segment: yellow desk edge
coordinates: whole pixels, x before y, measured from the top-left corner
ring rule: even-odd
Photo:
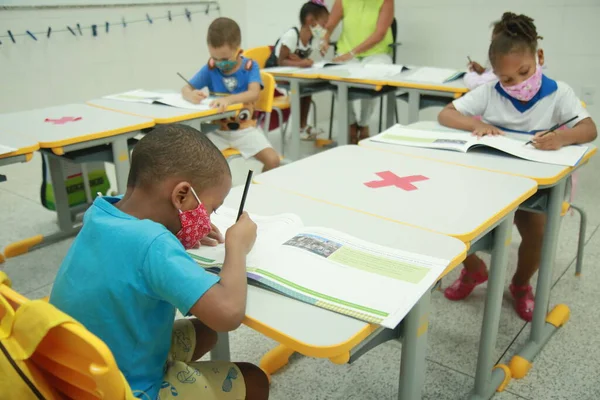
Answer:
[[[39,142],[40,148],[44,148],[51,149],[54,154],[59,155],[64,155],[64,146],[80,143],[92,140],[114,136],[124,133],[131,132],[155,126],[154,121],[149,119],[147,122],[111,130],[98,132],[82,136],[51,142]]]
[[[297,340],[281,332],[250,317],[246,316],[244,324],[256,331],[299,353],[310,357],[336,359],[335,363],[344,363],[348,362],[351,350],[374,331],[379,328],[380,325],[368,324],[346,341],[330,346],[314,346]],[[451,261],[447,267],[437,279],[440,280],[456,267],[461,264],[466,257],[467,253],[467,247],[465,244],[465,249]]]
[[[21,148],[13,152],[0,155],[0,159],[12,157],[21,155],[25,155],[26,157],[26,162],[30,161],[33,156],[33,153],[36,151],[40,148],[39,144],[37,144],[30,146]]]
[[[194,112],[183,116],[174,117],[170,118],[155,118],[151,116],[129,112],[123,111],[118,109],[94,104],[88,101],[86,104],[94,107],[106,110],[117,112],[124,114],[141,117],[152,119],[156,124],[165,124],[181,122],[214,115],[217,116],[221,113],[215,110],[201,111]],[[242,104],[234,104],[226,108],[226,112],[229,111],[236,111],[242,109]]]
[[[541,178],[532,177],[527,175],[519,174],[488,168],[478,167],[458,162],[442,160],[426,156],[412,154],[410,153],[399,151],[400,145],[397,150],[391,149],[384,149],[380,147],[371,146],[359,143],[360,146],[374,150],[391,153],[404,155],[410,157],[429,160],[447,164],[458,165],[464,167],[488,171],[490,172],[499,173],[531,179],[537,182],[538,186],[551,186],[555,184],[568,174],[572,172],[576,167],[568,167],[553,177]],[[581,166],[587,163],[592,156],[595,155],[598,147],[588,150],[579,163],[577,167]]]
[[[312,200],[342,208],[399,224],[455,238],[470,246],[470,242],[486,231],[498,221],[505,217],[510,211],[517,208],[522,203],[537,191],[537,186],[533,187],[528,191],[512,202],[476,229],[470,232],[464,233],[450,233],[437,231],[412,224],[396,220],[392,218],[386,217],[367,211],[350,207],[323,199],[310,196],[290,190],[284,189],[272,184],[265,184],[265,185],[279,190]],[[259,184],[264,184],[259,181],[253,182]]]
[[[408,88],[455,93],[455,95],[467,93],[469,89],[465,87],[463,88],[431,84],[427,84],[414,82],[402,81],[372,80],[349,78],[325,74],[305,74],[294,72],[288,73],[271,73],[277,78],[287,78],[316,79],[360,83],[376,86],[380,91],[383,86],[389,86],[401,88]]]

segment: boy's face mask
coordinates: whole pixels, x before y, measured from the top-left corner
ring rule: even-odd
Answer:
[[[241,50],[237,50],[233,60],[230,59],[226,60],[215,60],[215,66],[221,71],[225,73],[229,72],[234,69],[237,65],[238,61],[237,59],[239,55],[240,51]]]
[[[179,210],[179,217],[181,224],[181,228],[179,232],[177,232],[176,236],[182,244],[186,250],[192,249],[199,243],[201,239],[207,236],[211,231],[210,217],[207,212],[204,206],[199,199],[191,185],[190,187],[191,191],[198,202],[198,206],[194,209],[186,211]]]

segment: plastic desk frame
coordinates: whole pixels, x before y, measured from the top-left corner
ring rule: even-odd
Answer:
[[[535,306],[529,339],[517,352],[510,361],[508,366],[500,365],[490,373],[488,355],[482,353],[481,342],[474,386],[471,396],[472,400],[490,399],[496,391],[501,391],[512,377],[519,379],[524,378],[528,373],[535,358],[542,350],[556,331],[568,321],[570,312],[568,307],[563,304],[558,304],[548,313],[555,256],[560,228],[561,213],[567,179],[571,176],[573,172],[585,165],[597,151],[595,147],[586,153],[580,163],[575,167],[565,167],[563,171],[552,178],[531,176],[526,173],[517,174],[491,168],[486,169],[494,172],[520,176],[529,178],[538,182],[538,194],[519,206],[521,210],[546,213],[547,217],[542,248],[541,260],[538,275],[535,297]],[[490,285],[496,278],[492,270],[488,282],[488,299],[490,298]],[[404,151],[390,151],[408,156],[412,155],[403,146],[396,146],[399,150],[403,147]],[[452,164],[456,163],[431,157],[425,157],[433,161]],[[459,165],[471,168],[480,169],[484,168],[463,163]],[[488,300],[486,305],[484,321],[488,312]],[[485,328],[482,332],[482,342],[484,334]]]

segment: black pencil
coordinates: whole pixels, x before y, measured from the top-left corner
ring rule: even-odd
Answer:
[[[252,170],[249,170],[244,190],[239,209],[238,214],[236,221],[237,222],[243,213],[248,191],[252,180],[253,172]]]
[[[562,127],[575,120],[579,117],[577,116],[576,116],[561,124],[557,124],[552,127],[546,132],[539,137],[543,137],[548,134],[555,131],[556,130],[561,128]],[[530,144],[533,143],[533,140],[531,140],[526,143],[525,142],[525,146]]]
[[[177,75],[183,80],[193,89],[195,89],[195,88],[183,75],[178,72],[177,71]]]

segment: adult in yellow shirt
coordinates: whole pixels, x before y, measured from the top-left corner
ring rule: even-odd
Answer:
[[[338,62],[371,63],[392,64],[390,45],[393,41],[391,27],[394,17],[394,0],[335,0],[333,7],[326,26],[326,32],[321,45],[321,52],[325,53],[329,46],[330,36],[339,23],[343,20],[341,35],[337,43],[337,55],[333,60]],[[375,99],[360,100],[360,115],[356,113],[352,104],[348,105],[351,125],[349,130],[350,134],[349,143],[355,144],[361,139],[369,137],[369,122],[375,107]]]

